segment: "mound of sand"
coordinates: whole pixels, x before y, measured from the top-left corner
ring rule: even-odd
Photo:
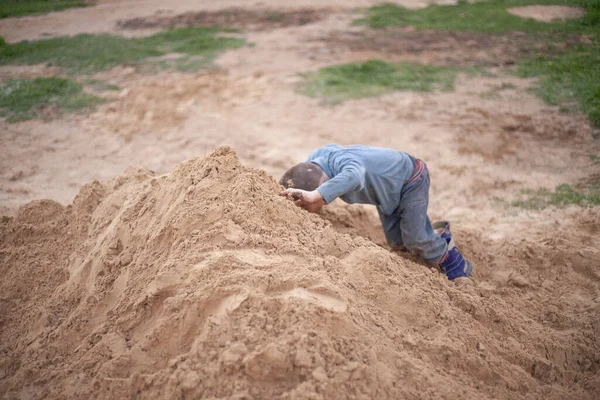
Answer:
[[[600,324],[586,316],[584,328],[559,333],[521,311],[524,305],[475,285],[460,285],[447,281],[444,276],[406,260],[361,237],[340,233],[326,220],[303,211],[278,195],[278,183],[261,171],[245,168],[229,148],[219,148],[206,157],[188,160],[166,176],[154,176],[151,172],[132,168],[114,181],[87,184],[67,208],[53,201],[36,201],[21,208],[14,219],[4,219],[0,226],[2,284],[0,290],[0,392],[7,398],[177,398],[282,399],[383,398],[435,399],[598,398],[599,347],[594,335]],[[529,283],[513,277],[519,291]]]
[[[585,14],[585,10],[579,7],[562,6],[552,5],[532,5],[527,6],[508,8],[507,11],[512,14],[524,18],[531,18],[543,22],[551,22],[557,20],[576,19],[581,17]]]

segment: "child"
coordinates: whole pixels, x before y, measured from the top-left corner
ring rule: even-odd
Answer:
[[[438,265],[450,280],[471,275],[473,265],[463,257],[460,251],[453,243],[448,222],[438,222],[433,227],[427,215],[430,180],[427,166],[421,161],[405,153],[390,149],[356,145],[348,146],[328,145],[311,152],[307,162],[298,164],[285,173],[280,182],[286,188],[280,195],[291,197],[295,204],[311,212],[318,212],[322,206],[330,203],[338,197],[348,203],[373,204],[377,208],[388,243],[394,249],[412,252],[430,266]],[[441,231],[439,235],[433,228]]]

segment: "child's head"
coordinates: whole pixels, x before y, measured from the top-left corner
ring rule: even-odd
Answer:
[[[284,174],[280,180],[280,184],[286,188],[292,188],[310,191],[312,191],[316,189],[328,178],[319,165],[312,163],[300,163],[291,168]]]

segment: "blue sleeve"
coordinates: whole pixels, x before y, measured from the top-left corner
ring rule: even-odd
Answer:
[[[335,174],[335,176],[318,187],[317,190],[322,196],[326,204],[330,203],[338,197],[362,187],[364,182],[365,169],[362,163],[351,157],[341,157],[335,161],[332,170],[341,172]]]

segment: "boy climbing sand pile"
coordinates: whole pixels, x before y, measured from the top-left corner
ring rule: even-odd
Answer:
[[[384,232],[389,245],[394,249],[413,253],[430,266],[439,266],[450,280],[471,275],[473,267],[454,244],[449,228],[449,223],[444,221],[432,225],[427,215],[430,180],[426,164],[408,154],[391,149],[356,145],[348,146],[328,145],[311,152],[306,162],[298,164],[287,171],[279,181],[286,189],[280,193],[292,199],[295,204],[311,212],[318,212],[322,206],[330,203],[338,197],[348,203],[372,204],[377,207]]]

